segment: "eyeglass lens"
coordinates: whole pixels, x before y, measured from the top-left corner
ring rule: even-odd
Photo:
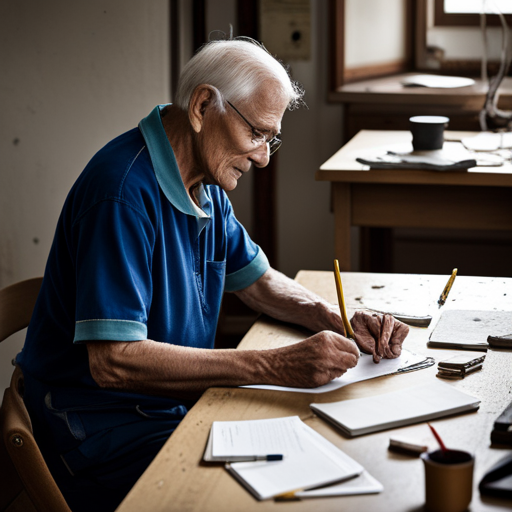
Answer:
[[[277,136],[275,136],[267,142],[263,136],[261,144],[265,143],[269,143],[269,154],[271,155],[275,153],[281,146],[282,142]],[[256,134],[257,134],[257,130],[255,128],[241,113],[232,103],[226,100],[227,102],[233,109],[245,122],[251,129],[255,140],[259,138]]]

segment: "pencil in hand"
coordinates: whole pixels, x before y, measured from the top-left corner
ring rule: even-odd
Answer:
[[[347,315],[346,305],[345,303],[341,278],[339,267],[339,263],[336,258],[334,261],[334,272],[339,306],[341,315],[345,328],[347,332],[347,337],[355,341],[355,335]]]

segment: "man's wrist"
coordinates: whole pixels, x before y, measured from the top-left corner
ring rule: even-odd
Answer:
[[[309,325],[304,322],[304,326],[315,332],[320,332],[326,330],[332,331],[345,336],[346,331],[337,305],[329,303],[326,301],[322,300],[313,304],[310,311],[308,313],[307,319],[310,320]]]

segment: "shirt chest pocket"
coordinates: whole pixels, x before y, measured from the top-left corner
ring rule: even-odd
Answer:
[[[220,309],[220,306],[224,290],[226,270],[226,261],[205,261],[202,273],[196,272],[196,279],[197,285],[201,298],[202,305],[205,312],[217,317]]]

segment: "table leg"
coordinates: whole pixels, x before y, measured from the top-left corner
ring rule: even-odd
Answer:
[[[335,226],[335,256],[339,261],[340,271],[351,271],[351,223],[352,219],[351,210],[351,185],[346,183],[333,183],[333,206]]]

